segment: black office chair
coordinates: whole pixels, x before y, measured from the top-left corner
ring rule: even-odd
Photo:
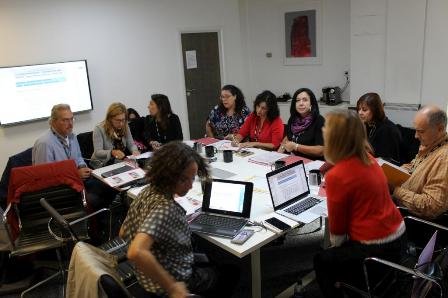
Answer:
[[[32,254],[46,250],[55,250],[58,262],[58,269],[56,273],[22,292],[22,296],[39,286],[59,276],[64,277],[64,270],[62,254],[62,249],[71,238],[67,233],[52,224],[48,215],[45,209],[41,207],[39,199],[43,197],[54,204],[66,219],[78,222],[73,227],[77,232],[79,239],[88,239],[87,226],[77,220],[85,215],[83,200],[83,194],[76,191],[70,187],[62,185],[60,186],[47,188],[39,191],[23,194],[20,198],[20,202],[12,207],[18,217],[19,223],[19,233],[17,238],[14,242],[10,233],[12,249],[10,252],[10,257],[21,256]],[[52,227],[52,233],[49,232],[49,227]],[[8,224],[8,231],[12,230]]]
[[[352,294],[354,293],[360,297],[401,297],[410,297],[413,290],[412,288],[415,281],[419,281],[424,286],[414,290],[414,297],[424,297],[421,291],[426,287],[430,289],[427,297],[446,297],[448,294],[448,247],[444,247],[440,249],[435,249],[432,262],[417,267],[418,256],[421,252],[421,248],[415,248],[413,243],[409,242],[406,253],[399,264],[379,258],[373,257],[365,258],[363,266],[364,277],[367,288],[362,290],[351,285],[341,282],[337,282],[335,286],[344,290],[344,292]],[[448,227],[437,224],[418,218],[410,216],[405,216],[406,223],[413,222],[429,226],[438,231],[444,233],[448,233]],[[382,270],[382,277],[375,280],[372,284],[371,273],[372,267],[378,274],[378,269]],[[438,247],[436,242],[436,248]]]
[[[94,151],[93,140],[93,134],[92,130],[87,132],[81,133],[77,135],[77,139],[80,147],[82,157],[85,159],[87,165],[88,163],[89,165],[88,160],[89,162]]]

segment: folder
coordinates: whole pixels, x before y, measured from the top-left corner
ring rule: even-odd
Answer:
[[[382,169],[384,173],[387,178],[389,184],[396,186],[401,186],[410,176],[410,174],[403,169],[393,166],[385,162],[381,166]]]

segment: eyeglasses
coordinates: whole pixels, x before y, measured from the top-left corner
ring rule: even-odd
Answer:
[[[113,118],[112,117],[112,121],[116,122],[117,123],[124,123],[126,120],[126,118],[117,119]]]
[[[65,124],[69,123],[73,123],[75,120],[75,118],[73,117],[69,118],[64,118],[58,119]]]
[[[225,94],[227,95],[221,95],[220,98],[223,99],[227,99],[233,96],[231,95]]]

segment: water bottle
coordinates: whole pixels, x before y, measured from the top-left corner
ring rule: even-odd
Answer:
[[[294,288],[294,292],[291,298],[305,298],[305,292],[303,284],[302,286],[302,281],[299,279],[296,284]]]

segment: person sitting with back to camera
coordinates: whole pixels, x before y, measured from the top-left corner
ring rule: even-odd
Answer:
[[[176,140],[183,140],[183,136],[181,124],[178,116],[172,112],[171,106],[168,97],[162,94],[152,94],[148,107],[149,115],[144,118],[143,123],[143,138],[145,146],[154,150],[159,149],[161,145]]]
[[[279,146],[282,140],[284,131],[284,126],[279,114],[279,110],[276,97],[271,91],[264,91],[256,97],[254,104],[254,111],[248,116],[236,135],[232,133],[225,138],[232,140],[233,145],[242,148],[247,148],[251,147],[269,150],[276,150]],[[249,137],[249,141],[245,142],[243,141]]]
[[[210,267],[198,267],[194,265],[191,237],[191,233],[184,209],[173,199],[177,196],[185,196],[192,187],[196,175],[205,179],[209,178],[208,166],[204,159],[192,148],[178,141],[174,141],[163,146],[153,154],[150,164],[151,170],[147,174],[149,184],[131,204],[125,220],[120,230],[120,237],[130,243],[127,256],[136,266],[136,276],[141,288],[136,291],[146,296],[150,293],[172,297],[186,297],[189,291],[201,294],[207,293],[218,285],[216,271]],[[230,297],[230,292],[214,293],[212,297]],[[229,291],[233,287],[227,287]]]
[[[376,157],[381,157],[387,159],[391,159],[396,162],[400,162],[400,145],[402,141],[402,136],[397,126],[385,116],[384,107],[380,97],[377,93],[367,93],[362,95],[357,102],[357,110],[360,117],[366,126],[369,144],[373,147],[373,152]]]
[[[368,144],[364,125],[355,111],[347,110],[336,110],[327,114],[323,130],[324,144],[324,154],[326,161],[335,165],[326,173],[326,187],[330,238],[332,246],[316,254],[314,258],[314,267],[316,274],[316,279],[325,297],[343,297],[342,292],[334,286],[337,281],[347,283],[365,289],[363,269],[363,260],[367,257],[379,257],[396,263],[400,260],[406,241],[406,228],[402,217],[392,200],[385,175],[373,156],[367,150],[371,150]],[[369,277],[375,279],[379,277],[381,273],[375,270],[370,272]]]
[[[219,104],[212,109],[208,117],[206,124],[206,136],[219,139],[223,139],[230,134],[237,133],[239,129],[243,124],[250,111],[245,102],[244,96],[240,89],[233,85],[226,85],[222,87]]]
[[[322,130],[325,120],[320,114],[318,104],[314,94],[309,88],[301,88],[296,91],[291,102],[290,111],[290,117],[287,124],[286,131],[286,135],[283,140],[277,152],[289,152],[312,159],[323,159],[323,143]]]
[[[112,103],[108,108],[105,120],[96,125],[93,131],[93,139],[94,151],[92,155],[90,165],[94,168],[98,168],[118,161],[122,161],[127,155],[137,155],[140,153],[137,147],[134,143],[127,121],[127,111],[125,105],[118,103]]]

